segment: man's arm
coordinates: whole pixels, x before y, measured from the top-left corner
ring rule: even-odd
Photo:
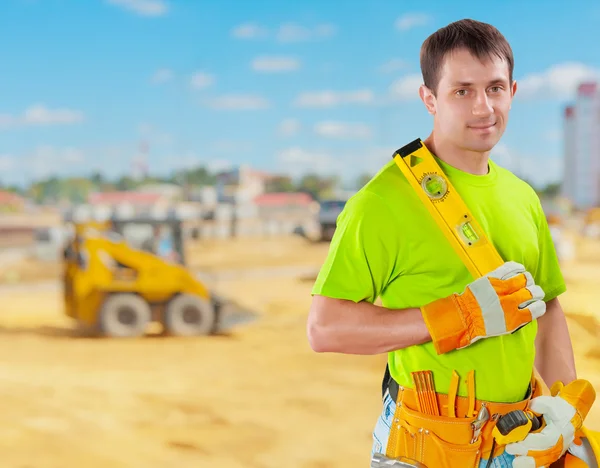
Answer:
[[[535,343],[536,349],[535,365],[542,378],[549,387],[559,380],[566,385],[577,378],[572,345],[564,312],[557,297],[547,302],[546,314],[538,319],[538,332]]]
[[[387,309],[364,301],[358,302],[331,298],[318,295],[314,295],[310,310],[307,326],[307,332],[310,345],[315,352],[333,352],[347,354],[372,355],[383,353],[431,341],[431,337],[423,318],[420,309],[414,308],[395,310]]]

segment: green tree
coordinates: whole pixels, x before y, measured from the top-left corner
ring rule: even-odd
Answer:
[[[276,176],[266,182],[266,192],[294,192],[296,189],[291,177],[287,176]]]
[[[191,185],[200,186],[215,185],[216,181],[216,176],[212,174],[203,166],[200,166],[192,169],[176,171],[171,178],[171,182],[184,185]]]
[[[546,195],[544,196],[552,197],[556,196],[560,194],[561,187],[561,183],[551,183],[547,185],[541,190],[541,194]]]
[[[66,199],[74,203],[85,203],[89,195],[94,189],[94,183],[90,180],[86,178],[69,178],[61,182],[60,197],[62,199]]]
[[[116,181],[115,186],[117,190],[121,191],[125,191],[134,190],[137,186],[138,185],[136,181],[132,178],[128,176],[122,176]]]
[[[90,180],[94,186],[100,188],[105,182],[103,175],[98,171],[94,171],[90,177]]]
[[[59,200],[61,193],[61,182],[59,178],[55,176],[33,183],[30,187],[29,194],[37,203],[42,203],[46,202],[51,203],[55,203]]]
[[[339,183],[338,179],[335,177],[322,177],[315,173],[308,173],[302,177],[297,186],[298,191],[309,193],[316,199],[322,199],[332,196]]]

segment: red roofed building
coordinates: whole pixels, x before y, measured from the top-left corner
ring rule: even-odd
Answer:
[[[264,218],[284,218],[290,216],[307,216],[318,211],[318,204],[311,195],[304,193],[277,192],[275,193],[264,193],[253,198],[253,203],[256,208],[257,215]]]
[[[22,211],[25,204],[25,200],[20,196],[14,193],[6,191],[0,191],[0,211]]]
[[[259,206],[275,206],[279,207],[284,206],[307,206],[314,202],[314,200],[311,195],[304,193],[265,193],[254,198],[254,203]]]
[[[103,216],[114,215],[127,217],[135,215],[149,214],[155,212],[165,212],[168,208],[170,204],[170,197],[157,193],[152,193],[136,191],[118,191],[114,192],[101,192],[88,195],[88,206],[79,207],[76,212],[87,213],[103,213]],[[85,214],[80,216],[86,217],[90,214]]]
[[[111,206],[124,204],[143,205],[151,206],[161,201],[163,197],[159,194],[153,193],[144,193],[132,191],[123,191],[119,192],[103,192],[90,194],[87,201],[92,205],[111,205]]]

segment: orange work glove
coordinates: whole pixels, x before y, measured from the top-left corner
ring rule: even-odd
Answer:
[[[470,283],[462,294],[454,294],[421,307],[421,311],[435,347],[438,354],[466,347],[483,338],[509,334],[543,315],[547,309],[543,299],[545,294],[540,286],[535,285],[532,275],[521,264],[514,262],[507,262],[500,267]]]
[[[596,393],[590,382],[580,379],[572,382],[565,386],[560,382],[555,383],[550,391],[553,396],[542,396],[534,398],[529,402],[528,408],[533,412],[544,419],[545,427],[535,433],[531,433],[522,441],[506,445],[505,452],[516,456],[512,464],[513,468],[529,468],[546,467],[559,460],[568,450],[579,457],[578,446],[573,444],[576,434],[582,427],[585,419],[595,400]]]

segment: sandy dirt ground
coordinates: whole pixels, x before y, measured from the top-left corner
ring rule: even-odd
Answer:
[[[307,343],[305,329],[312,281],[310,272],[318,269],[327,251],[327,244],[310,244],[299,238],[264,240],[215,241],[192,247],[192,265],[208,273],[211,287],[257,313],[259,318],[217,336],[183,339],[155,336],[123,341],[80,337],[71,321],[63,316],[56,266],[21,265],[20,283],[0,285],[0,461],[2,468],[161,468],[165,467],[344,468],[368,466],[372,428],[380,409],[380,379],[386,358],[313,354]],[[590,379],[600,391],[600,328],[598,324],[600,241],[581,243],[578,258],[563,265],[570,290],[561,298],[567,313],[580,376]],[[587,425],[600,430],[600,404],[595,404]]]

